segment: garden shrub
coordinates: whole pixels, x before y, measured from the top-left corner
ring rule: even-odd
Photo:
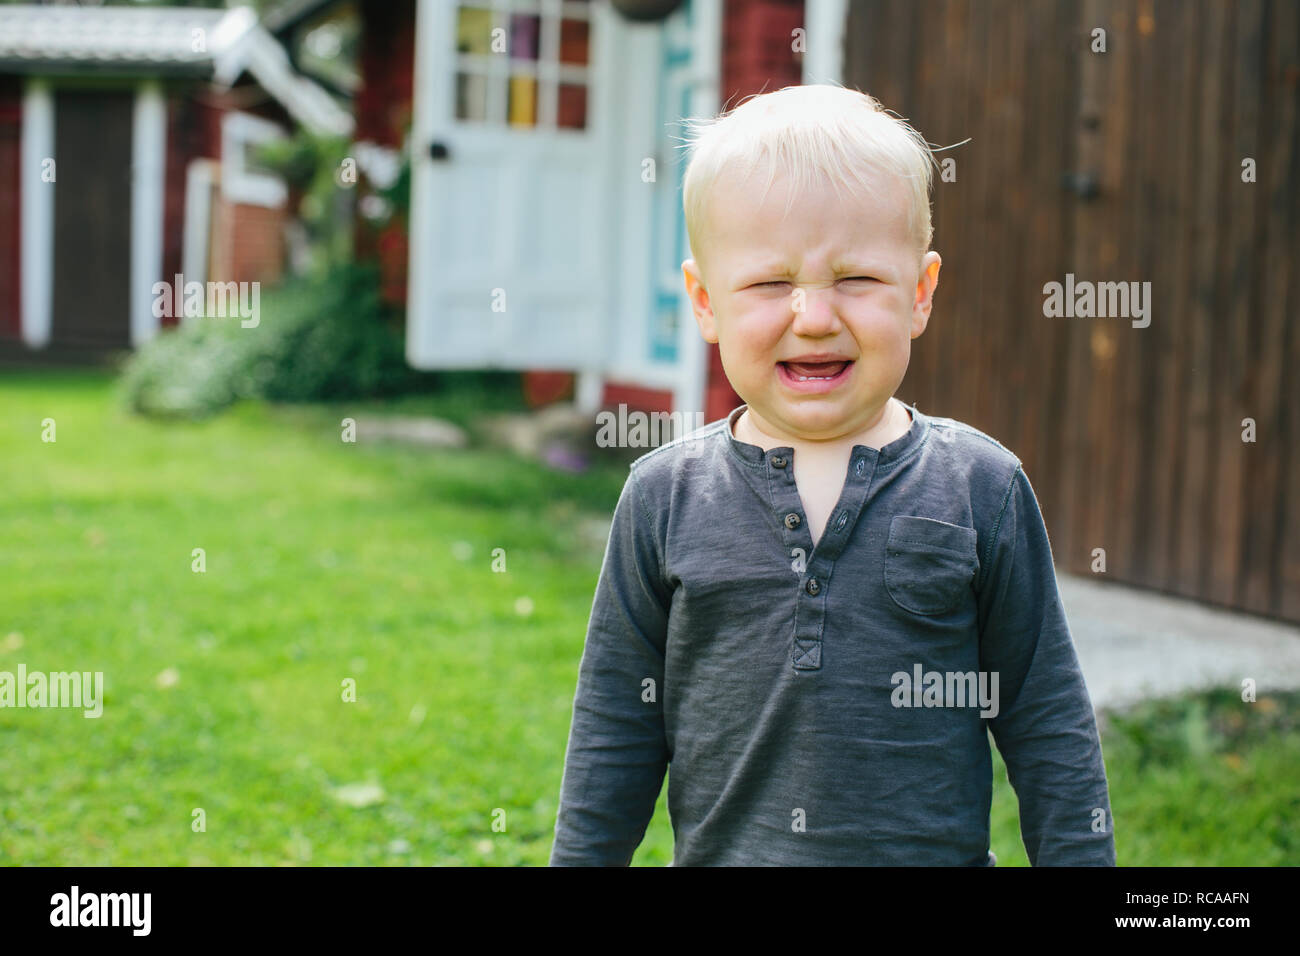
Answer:
[[[244,328],[239,317],[190,319],[177,328],[163,331],[128,359],[122,382],[127,403],[138,413],[167,417],[205,417],[242,398],[262,398],[279,401],[313,401],[392,395],[421,388],[434,377],[415,372],[406,365],[401,335],[394,327],[394,314],[380,301],[378,271],[372,264],[348,264],[317,278],[293,278],[261,295],[258,325]]]

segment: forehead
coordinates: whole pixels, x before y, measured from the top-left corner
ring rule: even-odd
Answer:
[[[865,189],[836,188],[824,175],[800,183],[778,172],[765,192],[769,173],[761,168],[745,176],[721,176],[709,195],[705,213],[705,230],[711,258],[722,260],[759,251],[782,254],[821,249],[838,254],[853,252],[867,254],[910,253],[915,242],[908,229],[909,188],[900,177],[876,170],[865,175]]]

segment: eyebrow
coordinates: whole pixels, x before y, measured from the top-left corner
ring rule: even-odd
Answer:
[[[747,267],[742,270],[741,274],[746,276],[793,275],[794,273],[786,263],[778,261],[773,261]]]

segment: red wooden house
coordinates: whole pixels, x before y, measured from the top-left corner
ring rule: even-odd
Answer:
[[[276,279],[284,262],[284,185],[250,162],[249,147],[299,124],[343,135],[351,130],[351,117],[321,87],[294,71],[283,48],[258,23],[251,9],[149,8],[0,5],[0,330],[0,354],[21,360],[47,352],[81,354],[136,346],[176,319],[155,315],[153,286],[159,281],[255,281]]]

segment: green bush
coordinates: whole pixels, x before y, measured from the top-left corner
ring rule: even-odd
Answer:
[[[130,358],[122,375],[125,398],[132,409],[146,415],[195,418],[210,415],[242,398],[262,398],[279,401],[309,401],[392,395],[417,389],[433,378],[413,371],[406,365],[401,337],[393,328],[393,317],[380,300],[378,273],[373,265],[347,265],[316,279],[294,279],[266,292],[260,299],[258,326],[245,328],[238,317],[196,319],[159,335]]]

